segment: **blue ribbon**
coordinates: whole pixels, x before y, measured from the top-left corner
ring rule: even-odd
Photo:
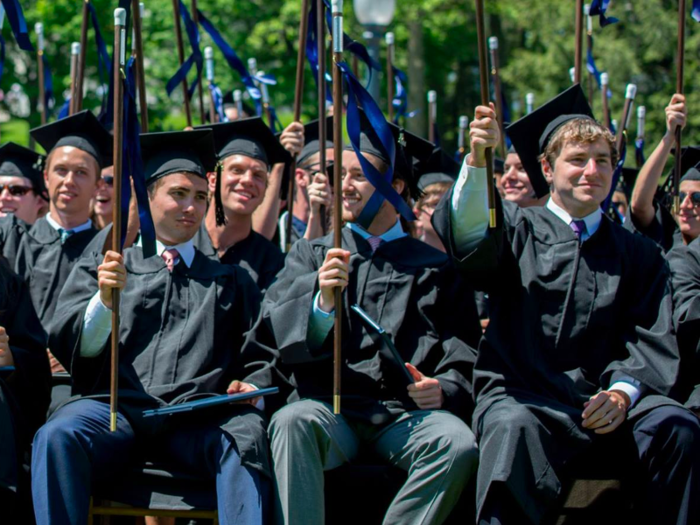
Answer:
[[[192,52],[189,57],[185,60],[178,70],[168,82],[166,86],[167,93],[170,96],[177,86],[187,79],[187,75],[194,64],[196,66],[197,74],[194,80],[190,85],[187,91],[188,98],[191,99],[197,86],[202,74],[203,64],[203,57],[199,45],[200,37],[198,29],[196,25],[191,18],[187,9],[181,0],[179,0],[180,12],[181,18],[185,27],[189,42],[192,48]]]
[[[44,68],[44,99],[43,103],[46,110],[47,117],[50,113],[54,103],[53,82],[52,74],[48,60],[44,53],[41,56]]]
[[[646,161],[644,153],[644,147],[645,143],[644,138],[637,138],[635,141],[635,154],[636,162],[638,166],[642,166]]]
[[[415,220],[415,215],[408,205],[392,186],[396,152],[393,134],[381,110],[371,96],[354,75],[347,63],[341,62],[338,66],[342,71],[347,82],[348,91],[347,112],[347,129],[351,144],[360,162],[364,175],[375,188],[375,192],[365,207],[358,221],[365,229],[369,226],[379,208],[377,204],[381,205],[381,200],[386,199],[407,221]],[[360,149],[361,127],[360,106],[380,141],[390,161],[388,170],[383,175],[363,156]]]
[[[700,22],[700,0],[693,0],[691,16],[695,21]]]
[[[34,48],[30,40],[25,17],[21,6],[18,0],[2,0],[2,5],[4,6],[7,17],[16,40],[20,48],[26,51],[34,52]]]
[[[271,104],[268,105],[269,121],[269,126],[273,133],[277,133],[282,131],[284,129],[277,115],[276,110]]]
[[[590,16],[599,15],[599,19],[600,27],[605,27],[612,24],[619,22],[618,18],[610,17],[606,17],[605,14],[609,6],[610,0],[593,0],[590,6],[589,12]]]
[[[70,102],[71,98],[69,94],[65,99],[59,111],[57,118],[60,120],[69,116],[70,106]]]
[[[198,12],[198,20],[203,29],[208,33],[212,40],[222,53],[231,68],[237,72],[246,88],[254,103],[259,113],[262,110],[260,89],[256,85],[254,79],[250,74],[242,61],[238,56],[234,50],[226,41],[215,27],[199,9]]]
[[[227,118],[223,107],[223,95],[221,90],[214,82],[210,82],[209,87],[210,93],[212,98],[215,111],[217,113],[219,122],[229,122],[228,116]]]
[[[3,75],[4,69],[4,64],[6,56],[6,44],[5,40],[0,33],[0,82],[1,80]]]
[[[610,209],[614,193],[616,189],[621,176],[623,167],[625,162],[627,150],[626,143],[623,139],[619,160],[613,173],[612,184],[609,194],[605,200],[601,205],[601,209],[605,212]]]
[[[313,76],[318,87],[318,81],[319,63],[318,56],[318,27],[316,14],[317,10],[316,3],[312,1],[312,5],[308,15],[308,26],[305,50],[306,57],[310,65]],[[330,87],[332,83],[332,78],[326,73],[326,101],[332,104],[332,95]]]
[[[408,80],[406,75],[403,71],[392,65],[394,75],[395,87],[395,93],[392,102],[395,111],[394,124],[398,124],[401,117],[405,119],[414,117],[418,111],[408,112],[408,94],[406,88],[403,86],[408,84]]]
[[[111,79],[112,61],[105,42],[100,31],[99,22],[96,10],[92,2],[89,2],[88,5],[91,21],[95,35],[95,40],[97,48],[98,62],[98,72],[101,86],[109,85],[113,80]],[[107,111],[108,99],[108,93],[103,92],[102,100],[101,115]]]
[[[123,247],[126,239],[131,193],[131,181],[133,181],[138,207],[143,251],[146,258],[156,254],[155,243],[156,236],[154,224],[151,215],[142,160],[140,142],[140,123],[136,108],[136,87],[135,60],[132,56],[127,63],[124,95],[123,152],[124,163],[122,172],[127,175],[123,178],[122,189],[122,229],[121,246]]]

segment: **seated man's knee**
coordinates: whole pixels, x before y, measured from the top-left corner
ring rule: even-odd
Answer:
[[[318,403],[310,400],[302,400],[287,405],[280,409],[272,416],[269,427],[269,434],[271,439],[282,434],[290,435],[297,434],[306,434],[312,431],[313,425],[319,421],[319,414]]]
[[[456,469],[465,472],[471,472],[475,471],[478,464],[479,456],[476,440],[473,433],[467,425],[461,420],[455,416],[451,416],[440,421],[438,433],[436,436],[435,442],[437,453],[449,460],[451,464],[450,470]]]
[[[662,407],[662,411],[659,414],[658,421],[652,430],[646,430],[647,432],[652,433],[652,437],[662,446],[669,444],[673,446],[675,450],[679,450],[685,453],[698,453],[696,449],[700,446],[700,422],[696,416],[686,409],[679,407]]]

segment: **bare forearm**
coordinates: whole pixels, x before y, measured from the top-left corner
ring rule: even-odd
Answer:
[[[274,237],[277,226],[277,222],[280,208],[280,198],[279,198],[284,169],[284,164],[275,164],[272,169],[269,176],[269,183],[263,201],[253,214],[253,230],[270,240]]]
[[[631,211],[637,223],[642,226],[647,226],[652,222],[655,212],[653,201],[665,165],[674,143],[674,138],[672,134],[666,133],[646,162],[641,169],[634,187],[631,203]]]

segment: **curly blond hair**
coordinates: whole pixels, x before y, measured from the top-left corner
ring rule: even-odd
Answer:
[[[546,146],[544,153],[540,155],[539,160],[546,159],[553,169],[556,160],[559,156],[565,144],[571,143],[588,144],[592,144],[602,138],[607,142],[610,148],[612,165],[616,166],[618,158],[618,152],[615,143],[615,138],[609,130],[591,118],[582,117],[580,118],[575,118],[563,124],[560,128],[556,130]]]

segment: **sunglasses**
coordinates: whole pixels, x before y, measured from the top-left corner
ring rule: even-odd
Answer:
[[[33,188],[24,186],[11,184],[5,185],[0,183],[0,195],[6,188],[10,194],[10,195],[15,196],[22,196],[26,195],[30,190],[31,192]]]
[[[107,176],[103,176],[102,179],[106,185],[107,184],[109,186],[113,186],[114,181],[114,177],[110,175],[105,175]]]
[[[695,192],[689,193],[691,201],[694,206],[699,206],[700,204],[700,192]],[[681,202],[685,201],[685,200],[688,195],[686,192],[679,192],[679,198]]]

